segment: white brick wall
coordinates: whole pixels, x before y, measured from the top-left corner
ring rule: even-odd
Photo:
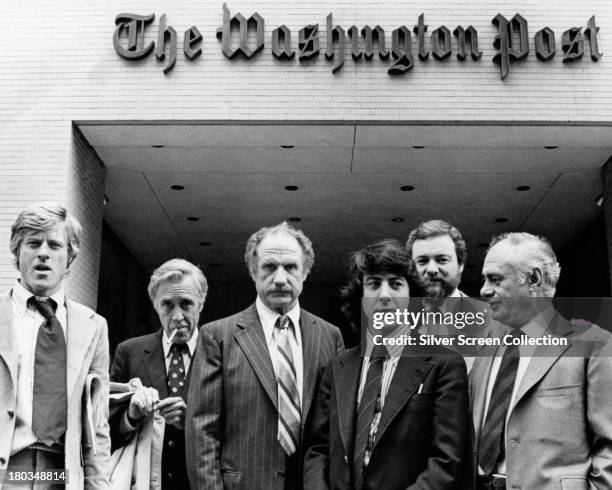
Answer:
[[[3,67],[0,82],[0,286],[3,290],[16,276],[8,248],[8,229],[18,211],[30,202],[67,196],[88,221],[87,234],[94,233],[101,216],[102,172],[88,156],[84,168],[71,149],[72,120],[235,120],[560,121],[611,122],[612,109],[612,3],[604,0],[578,1],[541,0],[488,2],[483,0],[422,2],[324,0],[315,3],[291,1],[228,1],[231,14],[258,12],[266,21],[264,50],[251,61],[224,59],[215,32],[222,22],[222,1],[108,0],[104,2],[24,0],[0,3],[0,30],[3,34]],[[477,27],[482,60],[459,62],[454,55],[442,62],[431,59],[421,63],[416,56],[416,40],[413,34],[414,70],[401,77],[388,76],[389,61],[353,62],[347,48],[344,69],[332,76],[332,62],[325,61],[325,18],[332,11],[335,24],[345,27],[380,24],[386,31],[389,48],[393,29],[403,24],[412,29],[422,12],[430,31],[443,24],[452,31],[457,25]],[[148,32],[147,41],[156,39],[160,16],[166,12],[168,24],[176,28],[179,38],[176,68],[167,76],[162,73],[163,64],[152,55],[137,64],[121,59],[113,50],[114,16],[123,12],[157,15]],[[495,29],[490,20],[499,12],[509,18],[518,12],[528,20],[531,51],[527,60],[512,64],[510,76],[502,83],[498,66],[492,63]],[[321,55],[311,62],[278,62],[271,55],[271,29],[285,23],[292,31],[292,46],[297,49],[297,30],[308,23],[319,23]],[[596,15],[602,59],[596,64],[590,60],[587,42],[585,58],[569,67],[561,62],[561,32],[573,26],[585,27],[590,15]],[[99,252],[99,236],[92,236],[82,259],[83,271],[74,269],[74,291],[87,303],[94,304],[98,264],[89,263]],[[546,25],[555,31],[558,53],[549,63],[541,63],[535,58],[534,33]],[[203,32],[203,55],[192,63],[182,53],[182,32],[194,24]],[[80,198],[74,183],[88,187],[88,199]],[[86,274],[92,279],[86,284],[82,281]]]
[[[71,154],[68,183],[66,194],[66,205],[75,215],[83,227],[83,237],[78,258],[72,266],[67,284],[67,293],[74,299],[95,308],[97,301],[98,280],[101,246],[101,231],[103,211],[104,183],[104,166],[77,128],[73,133],[73,150]]]

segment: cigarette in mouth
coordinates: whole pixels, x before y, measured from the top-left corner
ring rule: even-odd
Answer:
[[[177,329],[173,330],[169,338],[169,341],[171,344],[177,332]]]

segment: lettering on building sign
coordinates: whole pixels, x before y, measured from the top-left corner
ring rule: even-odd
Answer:
[[[324,57],[331,66],[331,71],[334,75],[342,70],[348,50],[354,63],[370,62],[377,54],[379,59],[390,63],[387,69],[388,75],[404,75],[415,67],[413,52],[413,32],[415,37],[414,49],[420,62],[427,62],[430,54],[438,62],[443,62],[454,53],[460,62],[465,62],[469,54],[473,62],[479,62],[484,54],[479,48],[478,30],[473,26],[455,26],[452,30],[443,24],[432,29],[425,21],[425,14],[421,13],[412,29],[404,25],[394,28],[390,34],[391,46],[387,48],[386,31],[380,25],[352,26],[346,28],[334,23],[333,14],[329,13],[325,18]],[[177,57],[178,34],[172,26],[168,25],[166,12],[160,17],[157,34],[148,32],[156,14],[144,15],[122,13],[116,16],[113,44],[118,55],[127,60],[134,61],[145,59],[154,51],[157,60],[163,64],[162,73],[167,74],[173,70]],[[517,12],[511,19],[499,13],[490,20],[497,30],[491,45],[495,52],[491,60],[499,66],[501,80],[506,79],[510,73],[512,65],[529,57],[531,39],[535,47],[535,57],[541,62],[549,62],[557,53],[556,34],[550,27],[541,28],[531,38],[527,19]],[[223,4],[222,25],[216,30],[216,38],[220,41],[222,54],[229,59],[241,58],[245,60],[253,60],[265,49],[265,19],[256,12],[247,17],[239,13],[231,14],[227,4]],[[271,52],[273,57],[283,63],[302,63],[317,58],[321,50],[319,23],[302,26],[297,33],[297,41],[290,28],[285,25],[273,28],[271,36]],[[599,31],[594,14],[587,22],[586,27],[570,27],[561,34],[561,62],[566,63],[575,62],[583,58],[587,43],[592,62],[596,62],[604,55],[599,50],[598,39]],[[183,51],[186,59],[193,63],[204,52],[199,45],[204,37],[195,25],[185,30],[183,37]],[[145,45],[145,39],[156,38],[156,42],[151,40]]]

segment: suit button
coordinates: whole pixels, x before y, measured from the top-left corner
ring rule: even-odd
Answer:
[[[6,459],[2,457],[0,457],[0,465],[2,465],[2,466],[6,464]]]
[[[173,440],[169,440],[171,441],[168,441],[168,447],[174,447],[175,444]]]
[[[173,478],[173,477],[172,473],[168,473],[168,475],[167,473],[168,479],[172,480]]]
[[[348,463],[348,458],[345,454],[344,459],[345,463]]]
[[[10,418],[12,418],[14,415],[14,411],[12,410],[7,410],[7,413]]]

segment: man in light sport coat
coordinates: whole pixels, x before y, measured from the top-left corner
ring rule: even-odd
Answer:
[[[568,322],[555,311],[551,302],[560,273],[560,268],[551,246],[545,239],[526,233],[509,233],[494,238],[486,256],[483,268],[484,284],[480,293],[491,305],[494,319],[510,327],[510,332],[519,339],[518,352],[511,354],[513,339],[491,349],[491,356],[478,358],[470,375],[470,386],[475,436],[473,448],[473,482],[476,489],[571,490],[612,489],[612,346],[610,333],[586,322]],[[534,346],[528,343],[548,339],[548,345]]]

